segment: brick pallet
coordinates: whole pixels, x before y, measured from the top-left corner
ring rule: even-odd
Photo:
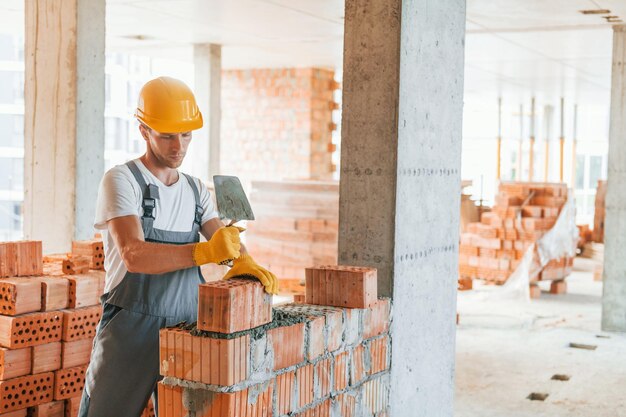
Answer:
[[[307,269],[306,304],[293,303],[274,307],[269,319],[265,307],[254,322],[228,309],[221,314],[226,324],[214,328],[227,329],[238,320],[236,333],[205,331],[195,325],[174,327],[160,330],[160,359],[163,381],[159,383],[159,412],[162,417],[180,417],[193,414],[197,417],[220,416],[290,416],[307,417],[331,415],[331,409],[340,411],[345,416],[356,415],[357,410],[363,410],[364,416],[384,416],[388,411],[390,353],[389,327],[391,303],[389,299],[377,299],[376,294],[376,271],[372,269],[328,266]],[[226,289],[233,293],[246,286],[245,297],[256,296],[255,305],[266,306],[266,301],[255,289],[262,287],[257,281],[237,280],[238,284]],[[199,311],[213,311],[220,302],[218,297],[200,297]],[[217,283],[206,283],[208,294],[226,291],[223,286],[210,290]]]
[[[337,182],[297,181],[270,182],[265,180],[252,182],[251,201],[257,220],[248,223],[246,243],[258,262],[267,267],[281,279],[304,279],[304,265],[335,264],[337,260],[338,218],[339,188]]]
[[[42,257],[41,242],[25,242],[0,242],[0,270],[18,275],[0,279],[0,416],[49,416],[70,417],[77,416],[84,383],[84,375],[89,363],[93,341],[101,315],[101,309],[98,298],[102,291],[104,283],[104,273],[101,269],[102,258],[97,250],[90,255],[83,252],[80,256],[86,258],[88,269],[84,274],[64,275],[63,261],[73,258],[67,255]],[[96,241],[89,241],[88,248],[102,248]],[[147,407],[144,416],[154,416],[154,412]],[[89,270],[90,265],[94,265],[100,270]],[[73,242],[80,247],[83,242]]]
[[[491,212],[483,213],[480,222],[470,223],[461,235],[459,271],[461,280],[482,279],[490,283],[503,284],[518,266],[527,249],[554,226],[561,209],[567,200],[567,188],[565,184],[547,183],[505,182],[500,184],[495,206]],[[531,278],[531,282],[542,280],[553,280],[560,281],[570,274],[574,258],[551,259],[538,275]],[[561,293],[565,286],[554,284],[554,293]]]

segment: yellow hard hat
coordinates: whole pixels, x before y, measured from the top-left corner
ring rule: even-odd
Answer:
[[[187,85],[181,81],[170,77],[160,77],[147,82],[141,89],[135,116],[138,120],[157,132],[164,133],[177,133],[195,130],[203,127],[203,119],[195,100],[193,93]]]

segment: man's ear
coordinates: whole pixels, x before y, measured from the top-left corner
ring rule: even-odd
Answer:
[[[149,139],[149,134],[148,130],[149,128],[143,124],[139,124],[139,129],[141,134],[145,141],[148,141]]]

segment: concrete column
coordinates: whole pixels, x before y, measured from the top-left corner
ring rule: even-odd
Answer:
[[[104,122],[105,0],[25,0],[25,198],[24,209],[25,237],[42,240],[45,252],[69,251],[72,239],[85,239],[93,236],[93,223],[98,186],[104,170]]]
[[[221,109],[221,45],[209,44],[194,45],[194,57],[195,73],[194,92],[204,119],[204,127],[195,133],[192,147],[193,155],[192,173],[203,181],[212,180],[212,176],[220,173],[220,131]]]
[[[453,416],[456,291],[458,272],[461,142],[465,22],[465,0],[372,1],[362,0],[347,0],[345,15],[341,171],[340,192],[339,259],[341,264],[365,265],[379,268],[379,294],[393,297],[392,354],[390,401],[392,416]]]
[[[604,273],[603,282],[602,329],[606,331],[615,331],[626,332],[626,257],[624,257],[624,248],[626,246],[626,97],[626,25],[614,26],[611,101],[609,139],[607,191],[606,198]]]

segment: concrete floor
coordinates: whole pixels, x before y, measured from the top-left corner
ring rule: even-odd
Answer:
[[[572,275],[568,279],[568,293],[564,295],[551,295],[543,291],[540,299],[529,302],[517,301],[474,300],[469,303],[480,304],[481,309],[466,310],[468,314],[461,313],[457,336],[455,413],[456,417],[523,416],[583,416],[587,417],[626,416],[626,334],[604,333],[600,329],[602,283],[593,281],[592,274],[594,261],[577,257]],[[597,345],[597,350],[583,350],[569,347],[570,342]],[[532,392],[550,394],[544,401],[532,401],[526,398]],[[568,381],[550,380],[554,374],[565,374],[572,378]],[[471,292],[461,293],[459,297],[467,297]],[[550,287],[540,284],[546,292]]]

